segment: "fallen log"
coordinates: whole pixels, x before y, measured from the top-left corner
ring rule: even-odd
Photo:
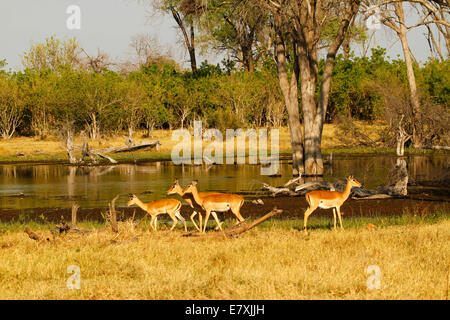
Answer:
[[[431,149],[440,150],[450,150],[450,146],[439,146],[435,145],[437,146],[432,146]]]
[[[250,224],[246,224],[245,222],[241,223],[226,230],[224,232],[227,237],[235,237],[255,227],[270,218],[283,212],[284,211],[275,207],[274,209],[262,217],[254,221]]]
[[[97,162],[94,156],[97,156],[101,158],[106,159],[112,163],[113,164],[117,164],[118,162],[112,158],[102,153],[95,149],[89,149],[88,143],[84,143],[82,147],[75,146],[74,148],[82,151],[82,156],[78,163],[82,162],[84,157],[88,156],[92,161],[95,165]]]
[[[295,192],[286,187],[274,187],[269,185],[265,183],[263,183],[263,187],[271,192],[272,192],[272,196],[274,196],[281,193],[282,194],[286,194],[292,196],[294,196],[299,195]]]
[[[375,195],[365,196],[360,197],[358,196],[352,196],[352,199],[359,200],[380,199],[384,199],[393,198],[393,196],[392,195],[384,194],[373,194]]]
[[[117,164],[118,162],[112,158],[99,152],[93,151],[91,151],[91,153],[96,155],[100,157],[108,160],[113,164]]]
[[[299,191],[301,191],[307,189],[307,191],[312,188],[316,189],[320,188],[324,188],[330,190],[330,191],[334,191],[335,190],[335,186],[332,184],[327,182],[319,181],[311,181],[313,182],[308,182],[298,186],[295,189],[295,191],[298,195]]]
[[[109,153],[113,153],[130,152],[148,148],[152,148],[157,147],[155,148],[159,149],[160,143],[158,139],[157,141],[153,141],[148,143],[144,143],[137,145],[121,147],[109,148],[105,150],[104,151],[104,152]]]
[[[245,223],[245,221],[238,224],[220,232],[214,235],[224,236],[230,238],[235,237],[255,227],[263,222],[268,219],[283,212],[283,210],[275,208],[271,211],[263,216],[249,224]],[[196,230],[195,231],[187,232],[182,234],[183,237],[199,236],[204,235]]]

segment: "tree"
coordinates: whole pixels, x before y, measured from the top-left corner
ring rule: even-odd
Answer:
[[[171,14],[178,26],[183,36],[184,42],[188,51],[190,59],[191,69],[195,75],[197,71],[195,36],[195,21],[199,19],[206,10],[206,0],[153,0],[154,8],[166,14]]]
[[[323,174],[323,162],[321,152],[321,144],[322,134],[331,85],[331,78],[336,55],[344,39],[351,21],[359,11],[360,1],[354,0],[341,1],[309,0],[304,1],[290,0],[270,0],[261,2],[271,11],[273,16],[275,35],[277,68],[280,85],[285,101],[288,112],[293,156],[293,174],[319,175]],[[337,32],[328,46],[322,78],[318,94],[316,92],[318,79],[319,44],[324,26],[334,17],[340,17]],[[293,64],[290,82],[288,76],[287,55],[289,55],[287,46],[291,42]],[[299,79],[302,105],[304,135],[300,124],[298,104],[298,83]],[[320,97],[316,100],[316,94]]]
[[[101,128],[101,123],[107,121],[109,117],[117,118],[118,113],[111,110],[114,105],[119,105],[123,98],[120,93],[120,89],[118,86],[120,82],[118,76],[114,73],[109,71],[104,73],[86,73],[82,74],[83,78],[81,91],[82,95],[82,103],[84,119],[87,125],[89,134],[91,139],[96,139],[99,137]]]
[[[208,7],[207,16],[203,24],[203,31],[208,35],[207,39],[213,41],[212,45],[218,52],[225,51],[230,52],[233,60],[241,63],[248,72],[254,72],[256,64],[263,54],[263,50],[258,50],[259,46],[258,41],[264,38],[268,21],[268,13],[264,10],[255,10],[254,5],[248,1],[236,0],[231,1],[222,1],[214,2]]]
[[[131,139],[134,131],[139,124],[142,118],[143,112],[143,108],[145,101],[145,91],[144,87],[140,82],[132,80],[128,80],[123,81],[122,86],[120,89],[122,98],[120,102],[121,106],[121,109],[123,113],[122,117],[125,121],[128,130],[128,134]]]
[[[442,5],[440,1],[415,0],[410,2],[415,2],[420,4],[428,13],[424,19],[418,23],[409,27],[407,25],[405,17],[404,2],[400,0],[394,1],[368,1],[367,6],[377,6],[381,8],[380,12],[383,19],[381,22],[396,33],[401,42],[406,67],[409,89],[411,105],[412,129],[412,139],[414,147],[418,148],[423,147],[424,139],[422,127],[420,99],[416,83],[416,78],[414,73],[413,62],[407,36],[407,32],[413,28],[431,23],[438,25],[440,30],[446,29],[448,35],[449,23],[442,19],[444,14],[442,10],[437,10],[435,5],[442,9]],[[430,15],[434,17],[432,20],[428,21],[425,19]]]
[[[27,68],[38,70],[48,69],[55,71],[62,66],[68,66],[72,68],[76,67],[80,65],[80,54],[81,50],[79,45],[75,38],[62,41],[52,36],[44,41],[46,43],[41,43],[33,44],[28,52],[25,53],[22,60],[22,64]]]
[[[11,138],[16,131],[17,127],[21,124],[23,113],[23,94],[21,89],[17,83],[14,80],[2,77],[0,77],[0,133],[3,139],[7,140]]]

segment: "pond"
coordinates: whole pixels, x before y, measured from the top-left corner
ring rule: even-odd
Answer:
[[[153,162],[134,164],[122,164],[114,166],[77,167],[59,164],[48,164],[36,165],[26,164],[0,165],[0,209],[55,208],[53,207],[69,208],[74,200],[83,208],[96,208],[105,207],[117,193],[121,196],[115,205],[124,206],[129,193],[134,193],[145,201],[150,201],[168,197],[165,193],[177,177],[182,187],[194,179],[199,180],[199,191],[237,192],[249,198],[262,194],[261,185],[265,182],[275,186],[283,184],[292,178],[290,161],[284,158],[281,162],[279,172],[281,176],[273,177],[260,175],[260,166],[246,164],[238,165],[188,166],[174,165],[170,162]],[[369,189],[384,184],[388,173],[395,163],[396,156],[370,156],[341,155],[333,157],[332,164],[326,165],[323,180],[334,181],[352,174]],[[409,156],[408,161],[409,179],[413,186],[432,186],[442,195],[442,186],[448,191],[449,156],[443,155],[434,155],[432,156]]]

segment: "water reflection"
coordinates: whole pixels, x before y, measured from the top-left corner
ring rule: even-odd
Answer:
[[[280,166],[280,177],[260,176],[260,165],[231,165],[175,166],[170,162],[156,162],[140,164],[126,164],[114,166],[84,167],[76,167],[64,165],[0,165],[0,207],[16,209],[38,207],[71,207],[71,201],[77,201],[83,208],[104,207],[117,194],[124,195],[116,202],[120,206],[124,204],[129,193],[141,194],[144,201],[167,197],[165,193],[176,176],[183,186],[194,179],[199,179],[199,190],[206,191],[240,192],[246,195],[260,191],[262,181],[276,186],[286,183],[291,177],[291,167],[286,159]],[[352,174],[370,190],[385,183],[389,171],[395,164],[396,156],[334,156],[332,166],[326,166],[323,180],[334,181]],[[442,181],[443,177],[448,177],[449,159],[446,155],[432,156],[416,156],[408,158],[409,180],[419,185],[421,181]],[[308,178],[308,182],[318,178]]]

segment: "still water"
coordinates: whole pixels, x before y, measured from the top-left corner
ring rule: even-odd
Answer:
[[[83,208],[92,208],[105,207],[116,194],[122,195],[117,202],[118,207],[125,205],[128,194],[134,193],[145,201],[150,201],[167,197],[165,193],[175,178],[178,178],[182,187],[194,179],[199,180],[199,191],[238,192],[248,197],[261,192],[262,181],[275,186],[282,185],[290,179],[292,170],[288,160],[282,160],[279,171],[280,177],[261,176],[259,165],[252,165],[176,166],[169,162],[152,162],[136,164],[124,164],[113,166],[89,167],[76,167],[58,164],[40,165],[19,164],[15,165],[0,165],[0,209],[20,209],[46,207],[68,208],[74,200]],[[395,163],[396,157],[386,156],[334,156],[332,164],[325,167],[324,181],[334,181],[352,174],[367,188],[371,189],[384,184],[388,173]],[[412,156],[408,158],[408,169],[411,182],[419,184],[425,182],[438,182],[448,178],[448,171],[450,164],[449,157],[445,155],[433,156]]]

